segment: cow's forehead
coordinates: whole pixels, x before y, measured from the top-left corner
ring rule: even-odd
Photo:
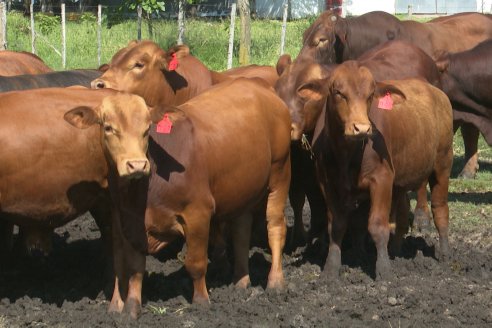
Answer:
[[[155,43],[142,41],[142,42],[134,44],[122,49],[115,54],[112,60],[112,65],[117,65],[118,63],[127,62],[133,60],[139,59],[145,56],[149,56],[149,59],[155,56],[156,54],[163,53],[163,50],[158,47]]]
[[[150,116],[149,117],[148,109],[143,98],[135,95],[127,94],[119,94],[117,95],[111,96],[104,98],[101,107],[101,113],[104,119],[108,120],[117,121],[121,124],[129,124],[132,122],[136,123],[148,120]]]

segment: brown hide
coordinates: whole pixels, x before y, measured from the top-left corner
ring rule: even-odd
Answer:
[[[107,202],[107,166],[100,145],[99,130],[95,128],[81,131],[69,125],[63,118],[64,113],[74,107],[85,105],[95,106],[113,91],[76,90],[53,88],[10,92],[0,94],[0,111],[2,117],[0,131],[2,142],[0,172],[0,215],[2,224],[18,224],[29,248],[41,248],[45,253],[50,249],[49,230],[62,225],[89,210],[100,227],[103,238],[109,238],[109,229],[107,213],[109,206]]]
[[[268,198],[266,211],[269,241],[272,252],[272,265],[268,280],[268,287],[281,287],[283,283],[281,255],[285,239],[285,226],[284,209],[290,177],[289,147],[290,143],[290,118],[286,107],[264,80],[239,78],[216,86],[176,108],[165,108],[173,125],[169,134],[157,133],[155,124],[151,126],[148,155],[151,163],[151,174],[149,179],[134,180],[130,185],[120,179],[114,184],[119,186],[115,192],[119,210],[115,239],[118,244],[115,266],[118,279],[111,306],[115,311],[122,311],[124,306],[135,317],[140,306],[141,281],[145,268],[145,250],[141,249],[142,236],[135,224],[144,220],[149,253],[156,252],[178,236],[184,235],[187,245],[185,266],[194,282],[193,302],[207,303],[209,298],[205,283],[205,275],[207,268],[207,250],[210,230],[219,229],[226,221],[232,231],[236,259],[235,278],[240,285],[246,285],[249,281],[248,268],[249,222],[243,214],[249,212]],[[134,195],[146,195],[146,202],[134,199]]]
[[[36,74],[47,73],[52,71],[52,69],[45,65],[41,58],[31,53],[25,52],[17,52],[5,50],[0,52],[0,76],[11,76],[25,74]]]
[[[234,68],[225,71],[219,72],[211,72],[212,76],[213,84],[216,84],[232,78],[233,79],[241,77],[251,78],[258,77],[264,79],[269,85],[273,87],[278,79],[278,75],[276,70],[273,66],[259,65],[252,64],[250,65]]]
[[[176,105],[181,104],[212,86],[212,79],[210,71],[196,58],[189,54],[188,46],[177,46],[166,51],[162,50],[156,43],[147,40],[139,42],[131,42],[127,47],[120,50],[114,55],[107,69],[102,76],[92,82],[92,88],[110,88],[135,94],[144,98],[148,105],[152,106],[163,105]],[[175,53],[177,64],[177,68],[173,70],[168,68]]]
[[[400,246],[401,240],[408,227],[408,205],[405,192],[421,186],[428,178],[431,186],[432,210],[435,224],[439,232],[441,254],[445,255],[448,251],[448,222],[449,218],[447,200],[448,184],[452,163],[452,113],[449,101],[443,92],[425,82],[418,80],[387,81],[377,85],[368,70],[354,61],[348,61],[335,69],[331,77],[318,83],[323,95],[327,95],[327,102],[316,128],[313,149],[315,154],[317,171],[328,208],[328,229],[330,237],[329,252],[325,267],[327,273],[337,275],[340,268],[341,241],[349,223],[349,218],[361,204],[369,203],[368,220],[368,230],[377,247],[376,276],[386,278],[391,271],[387,249],[390,232],[390,214],[396,217],[395,251]],[[379,108],[380,98],[390,95],[394,103],[391,110]],[[392,204],[396,213],[390,213]]]

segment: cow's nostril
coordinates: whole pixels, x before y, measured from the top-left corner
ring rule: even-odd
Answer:
[[[105,87],[105,86],[104,82],[101,81],[96,83],[96,87],[97,89],[101,89]]]
[[[129,173],[142,172],[146,170],[148,163],[148,161],[146,160],[129,160],[131,161],[127,161],[126,165]]]
[[[354,124],[354,134],[367,134],[370,132],[371,126],[367,124]]]

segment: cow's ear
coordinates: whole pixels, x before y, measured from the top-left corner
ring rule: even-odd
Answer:
[[[171,56],[172,53],[175,53],[177,58],[182,58],[188,56],[190,53],[189,47],[185,45],[177,45],[179,46],[175,46],[168,50],[168,56]]]
[[[344,19],[340,18],[339,18],[336,23],[334,29],[335,34],[338,39],[344,44],[346,44],[347,34],[347,30],[348,28],[347,23]]]
[[[103,64],[99,66],[98,71],[103,72],[103,73],[107,71],[109,68],[109,64],[105,63],[107,64]]]
[[[149,111],[152,123],[156,124],[163,120],[163,119],[166,114],[168,118],[173,124],[181,120],[186,117],[183,111],[182,111],[177,108],[170,106],[160,106],[156,107],[149,107]]]
[[[324,79],[314,79],[303,84],[297,88],[297,92],[298,96],[302,98],[305,101],[318,101],[322,99],[327,96],[326,88],[324,87],[326,80]]]
[[[381,98],[386,96],[389,94],[392,99],[393,103],[394,104],[398,104],[402,103],[406,101],[406,96],[403,91],[400,90],[400,89],[393,85],[384,83],[380,83],[378,82],[376,86],[375,95],[374,94],[375,99]]]
[[[446,72],[448,68],[450,63],[449,54],[447,53],[442,53],[438,58],[435,63],[436,63],[437,68],[440,73]]]
[[[100,117],[98,113],[92,108],[85,106],[80,106],[70,110],[64,114],[64,118],[67,122],[76,127],[80,129],[84,129],[88,128],[93,125],[100,123]]]
[[[129,41],[128,45],[126,46],[128,47],[132,47],[139,43],[139,41],[134,39],[134,40]]]
[[[279,58],[276,65],[277,74],[280,76],[285,70],[292,62],[291,56],[287,54],[284,54],[279,57]]]

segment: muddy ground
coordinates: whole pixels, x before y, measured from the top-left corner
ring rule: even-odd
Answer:
[[[452,256],[448,262],[440,263],[433,257],[436,234],[407,236],[404,246],[405,256],[391,260],[394,275],[391,280],[384,282],[374,281],[374,256],[364,263],[348,251],[343,254],[343,272],[339,281],[328,281],[319,277],[326,253],[305,253],[301,247],[294,254],[284,256],[284,266],[287,286],[283,292],[265,290],[269,264],[268,251],[255,247],[251,252],[252,287],[245,290],[237,290],[231,285],[228,274],[209,275],[207,279],[212,304],[208,310],[191,305],[192,284],[175,253],[161,254],[160,258],[148,257],[148,274],[144,281],[144,301],[142,314],[136,322],[125,316],[106,313],[109,295],[103,274],[99,233],[91,217],[86,215],[56,230],[54,252],[44,261],[18,260],[0,273],[0,327],[407,327],[492,327],[492,231],[479,225],[468,227],[466,232],[455,229],[451,231]],[[491,213],[485,212],[486,220],[492,220]]]

